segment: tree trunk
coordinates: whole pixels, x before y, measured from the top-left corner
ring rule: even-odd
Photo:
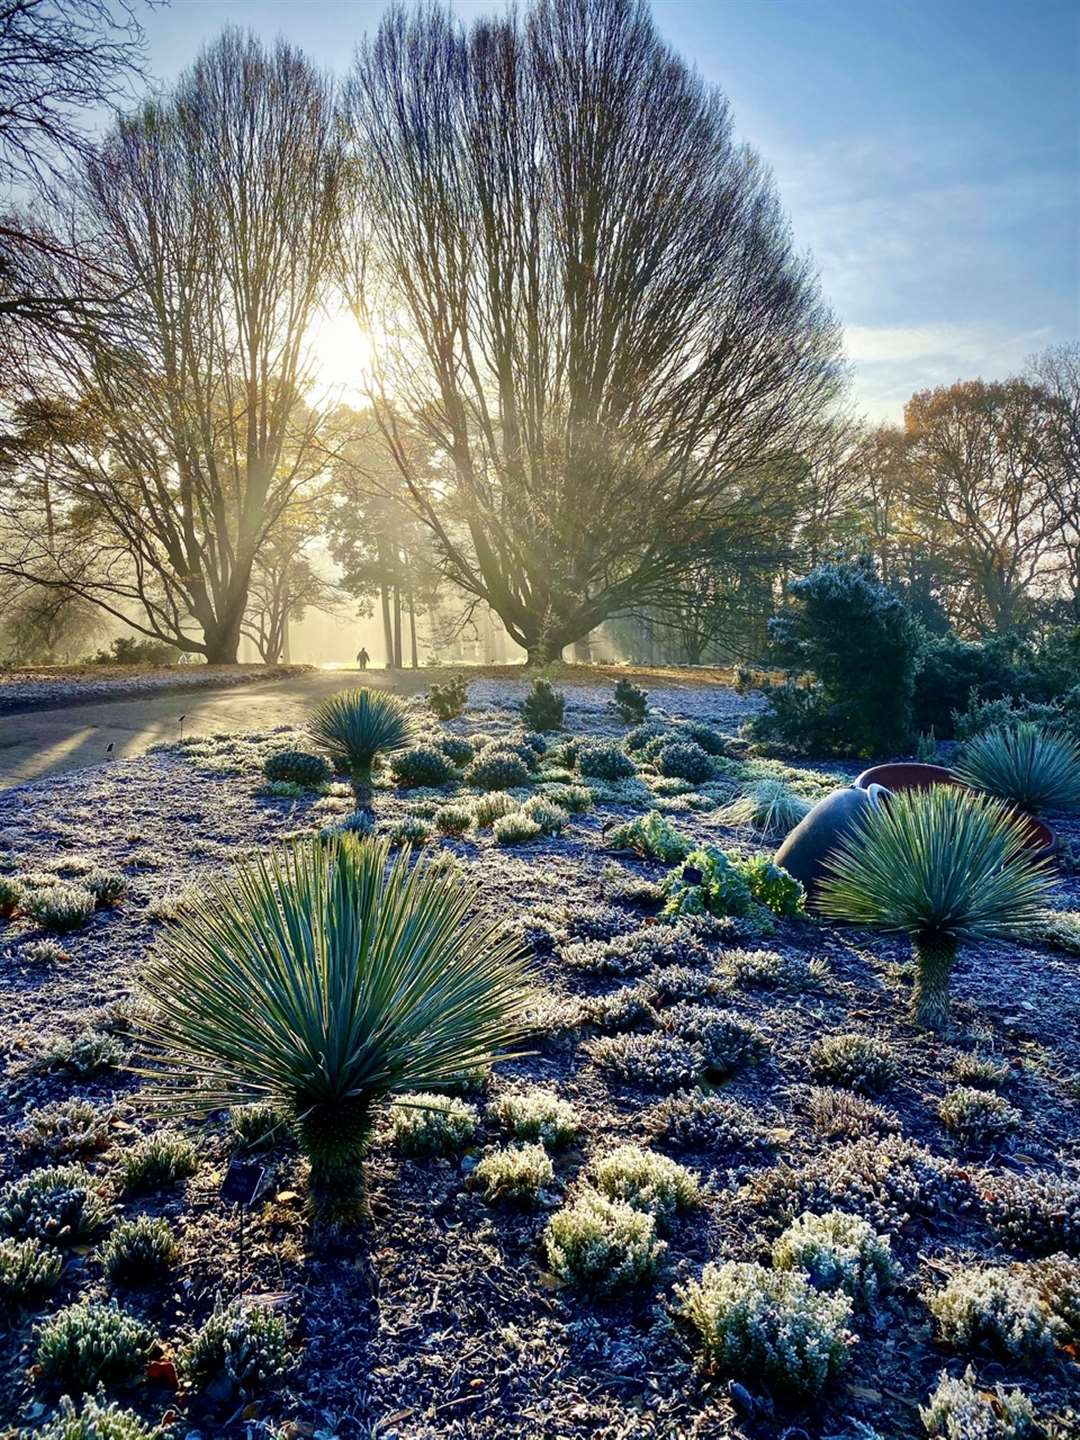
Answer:
[[[316,1107],[296,1123],[297,1140],[310,1165],[310,1208],[313,1221],[321,1230],[335,1234],[352,1228],[368,1213],[362,1161],[369,1147],[373,1124],[370,1106],[360,1099]]]
[[[394,668],[393,637],[388,586],[382,585],[380,589],[384,639],[385,661],[387,668]]]
[[[407,606],[410,629],[411,669],[419,669],[415,599],[411,580],[407,590]]]
[[[925,934],[914,937],[913,947],[916,964],[916,976],[912,1007],[912,1018],[919,1027],[938,1032],[948,1030],[950,1007],[950,980],[958,949],[956,940],[937,934]]]
[[[393,639],[394,657],[394,668],[402,668],[402,616],[401,595],[399,587],[395,584],[393,594],[393,605],[394,627]]]

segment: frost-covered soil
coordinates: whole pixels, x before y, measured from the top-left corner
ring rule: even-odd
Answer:
[[[176,665],[159,667],[129,666],[102,666],[0,671],[0,714],[28,710],[60,707],[113,699],[147,695],[173,690],[184,691],[211,688],[224,688],[266,680],[278,681],[311,670],[311,666],[220,665]]]
[[[598,785],[598,803],[557,838],[501,850],[490,836],[442,842],[481,883],[484,903],[530,935],[539,994],[534,1054],[501,1066],[473,1102],[483,1118],[476,1145],[455,1159],[401,1159],[381,1135],[370,1159],[371,1227],[337,1252],[311,1252],[303,1217],[304,1167],[288,1147],[263,1156],[267,1188],[247,1222],[244,1273],[238,1273],[238,1217],[217,1195],[233,1144],[223,1122],[197,1130],[202,1165],[189,1181],[123,1209],[169,1216],[182,1241],[173,1284],[119,1295],[151,1324],[167,1357],[218,1303],[240,1292],[274,1296],[294,1325],[296,1373],[249,1407],[222,1388],[186,1395],[159,1381],[116,1392],[149,1419],[178,1407],[177,1437],[379,1437],[383,1440],[584,1440],[841,1437],[922,1435],[918,1412],[943,1368],[958,1376],[972,1360],[983,1384],[1021,1384],[1044,1417],[1064,1417],[1078,1387],[1075,1357],[1062,1349],[1033,1368],[936,1343],[924,1297],[960,1263],[1007,1265],[1022,1257],[996,1239],[980,1196],[988,1175],[1039,1170],[1076,1177],[1080,1166],[1080,977],[1077,958],[1039,945],[987,945],[964,955],[955,980],[956,1033],[944,1042],[916,1032],[904,1018],[910,983],[905,944],[811,920],[784,920],[766,937],[741,930],[709,944],[708,964],[728,987],[721,1002],[761,1028],[768,1051],[721,1087],[768,1132],[760,1149],[666,1150],[706,1184],[705,1205],[674,1222],[662,1274],[633,1295],[600,1300],[562,1284],[547,1270],[541,1235],[594,1156],[617,1143],[647,1143],[647,1115],[663,1093],[622,1082],[592,1064],[581,1002],[639,981],[586,978],[563,959],[574,935],[651,925],[653,908],[625,900],[628,879],[660,879],[665,867],[605,849],[604,825],[655,806],[698,840],[761,849],[761,837],[722,826],[716,811],[730,785],[679,788],[647,776],[610,791]],[[30,963],[23,952],[41,934],[19,918],[0,930],[5,1180],[34,1164],[15,1138],[27,1110],[77,1094],[107,1111],[111,1146],[87,1163],[106,1178],[134,1136],[152,1124],[131,1102],[138,1082],[115,1068],[80,1082],[45,1063],[55,1040],[95,1026],[127,1039],[126,1005],[140,961],[190,886],[258,847],[329,824],[352,808],[344,786],[302,800],[258,798],[262,757],[299,739],[284,733],[207,740],[25,786],[0,796],[0,842],[7,872],[78,874],[97,864],[124,870],[132,885],[124,903],[63,940],[69,959]],[[812,1121],[810,1048],[822,1035],[853,1030],[886,1042],[898,1062],[897,1078],[878,1099],[902,1134],[935,1156],[947,1201],[927,1191],[879,1216],[901,1270],[897,1290],[854,1323],[855,1340],[844,1376],[818,1401],[787,1403],[747,1376],[741,1389],[704,1373],[672,1307],[674,1289],[712,1260],[763,1260],[811,1175],[836,1176],[841,1144]],[[584,1117],[580,1142],[555,1156],[557,1187],[536,1212],[487,1205],[467,1183],[479,1157],[504,1141],[489,1106],[498,1095],[536,1082],[558,1090]],[[977,1050],[1009,1063],[1003,1094],[1022,1114],[1019,1133],[994,1147],[962,1149],[936,1114],[958,1055]],[[31,1374],[33,1313],[16,1314],[0,1337],[0,1422],[30,1423],[56,1400]],[[764,989],[733,982],[724,946],[823,963],[806,980]],[[653,692],[653,704],[733,731],[754,703],[727,690]],[[445,727],[457,733],[498,733],[516,723],[516,686],[475,681],[467,715]],[[92,1251],[72,1253],[48,1307],[111,1293]],[[570,691],[566,722],[570,732],[620,736],[603,687]],[[857,768],[758,764],[756,774],[777,774],[810,799]],[[381,825],[433,809],[443,792],[393,790],[384,782],[375,798]],[[1060,908],[1080,909],[1080,885],[1066,877],[1054,897]],[[647,1016],[629,1027],[647,1034],[656,1022]]]

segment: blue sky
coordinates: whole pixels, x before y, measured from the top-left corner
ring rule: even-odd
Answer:
[[[732,101],[739,133],[760,151],[775,173],[799,246],[813,251],[829,298],[844,321],[859,406],[874,418],[899,419],[905,401],[915,389],[979,375],[990,378],[1016,372],[1033,351],[1080,338],[1080,5],[1071,0],[654,0],[654,15],[667,39]],[[281,31],[324,65],[343,70],[358,36],[378,23],[384,0],[175,0],[146,18],[153,73],[167,80],[226,22],[244,24],[269,37]],[[455,7],[464,16],[500,8],[499,3],[459,0]]]

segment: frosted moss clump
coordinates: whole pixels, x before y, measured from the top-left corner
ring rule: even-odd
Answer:
[[[656,1034],[624,1034],[598,1038],[589,1045],[588,1051],[594,1064],[626,1081],[650,1088],[665,1089],[680,1089],[694,1084],[705,1071],[705,1061],[701,1047],[673,1037]]]
[[[594,1162],[590,1168],[590,1177],[597,1190],[611,1200],[624,1202],[634,1209],[650,1214],[660,1226],[668,1225],[676,1213],[701,1203],[701,1186],[696,1176],[683,1166],[660,1154],[632,1145],[626,1145],[617,1148]]]
[[[694,1001],[712,998],[723,992],[725,985],[723,980],[709,971],[684,965],[674,965],[657,971],[646,980],[644,987],[652,1004],[661,1007],[683,1001]]]
[[[542,796],[534,796],[527,801],[523,808],[523,813],[536,824],[545,835],[558,835],[569,821],[569,813],[550,799]]]
[[[537,1204],[543,1190],[554,1184],[555,1176],[554,1167],[543,1145],[535,1143],[496,1151],[482,1158],[473,1172],[473,1182],[484,1190],[486,1199],[491,1202],[506,1202],[529,1206]]]
[[[586,1190],[552,1217],[545,1231],[544,1242],[548,1262],[556,1275],[568,1282],[604,1294],[634,1287],[654,1276],[667,1246],[657,1238],[654,1218],[622,1202],[610,1200],[592,1190]]]
[[[472,807],[463,803],[453,803],[440,807],[434,814],[434,824],[440,834],[456,837],[463,835],[473,822],[474,812]]]
[[[1057,1323],[1060,1338],[1074,1345],[1080,1342],[1080,1259],[1063,1254],[1056,1254],[1031,1263],[1028,1267],[1028,1277],[1037,1290],[1048,1311]]]
[[[849,1138],[898,1132],[901,1122],[895,1113],[874,1102],[847,1090],[825,1087],[815,1087],[810,1091],[809,1106],[810,1118],[815,1128],[826,1138]]]
[[[816,1079],[835,1085],[841,1085],[862,1093],[877,1093],[887,1088],[897,1078],[898,1066],[894,1055],[887,1043],[874,1037],[855,1033],[846,1033],[824,1037],[815,1043],[810,1056],[811,1069]]]
[[[985,1341],[1002,1356],[1022,1362],[1032,1362],[1053,1349],[1054,1328],[1037,1290],[1021,1274],[1001,1268],[983,1267],[966,1267],[956,1271],[947,1284],[928,1297],[927,1304],[937,1323],[941,1340],[960,1348],[970,1348]]]
[[[80,1164],[36,1169],[0,1188],[0,1234],[20,1238],[37,1238],[56,1245],[77,1245],[90,1238],[106,1224],[112,1212],[98,1189],[98,1183]]]
[[[697,1332],[704,1361],[709,1368],[749,1383],[764,1384],[797,1396],[820,1394],[844,1366],[851,1337],[848,1328],[852,1307],[847,1295],[817,1291],[802,1273],[770,1270],[756,1263],[732,1262],[706,1265],[700,1281],[676,1288],[679,1312]]]
[[[524,1092],[500,1097],[495,1106],[497,1117],[515,1139],[536,1141],[553,1148],[564,1146],[574,1139],[581,1129],[581,1120],[573,1105],[553,1092],[541,1089],[534,1089]]]
[[[1034,1432],[1036,1413],[1031,1403],[1019,1389],[1005,1390],[999,1383],[991,1393],[978,1387],[975,1371],[969,1364],[962,1378],[953,1378],[943,1371],[926,1407],[920,1407],[920,1417],[930,1440],[1024,1440]]]
[[[452,1154],[464,1148],[471,1142],[478,1124],[478,1113],[475,1107],[456,1098],[433,1093],[418,1093],[396,1103],[391,1112],[392,1142],[400,1154],[413,1157]]]
[[[803,1214],[774,1243],[772,1257],[776,1269],[804,1271],[819,1290],[841,1290],[858,1306],[869,1310],[892,1285],[896,1274],[889,1237],[878,1235],[864,1219],[838,1211],[831,1211],[821,1215]]]

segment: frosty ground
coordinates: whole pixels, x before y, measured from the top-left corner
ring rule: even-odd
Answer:
[[[663,866],[609,850],[605,827],[657,807],[698,841],[765,849],[760,837],[719,823],[724,786],[649,787],[641,780],[616,791],[597,785],[597,804],[556,837],[505,850],[483,831],[477,839],[434,841],[458,857],[481,886],[481,903],[529,936],[539,997],[531,1055],[502,1065],[473,1102],[483,1119],[476,1145],[454,1159],[401,1159],[380,1139],[369,1162],[372,1222],[353,1244],[316,1254],[307,1247],[301,1161],[287,1146],[264,1155],[265,1195],[248,1218],[244,1274],[239,1274],[238,1216],[217,1197],[232,1142],[223,1123],[200,1128],[201,1168],[184,1186],[130,1208],[170,1216],[179,1230],[183,1255],[172,1286],[124,1298],[151,1323],[167,1354],[217,1303],[240,1292],[274,1296],[293,1322],[298,1365],[290,1380],[249,1411],[214,1395],[193,1398],[176,1433],[204,1437],[285,1434],[416,1440],[531,1437],[859,1437],[862,1422],[887,1437],[922,1434],[918,1411],[943,1367],[958,1375],[971,1357],[936,1343],[924,1297],[959,1261],[1016,1259],[989,1223],[983,1199],[988,1175],[1035,1170],[1076,1176],[1080,1167],[1080,982],[1076,957],[1042,945],[994,944],[966,950],[955,980],[957,1030],[946,1042],[917,1033],[904,1019],[910,979],[906,944],[811,920],[781,921],[771,936],[731,934],[711,957],[728,1006],[762,1030],[767,1053],[722,1086],[757,1123],[756,1137],[729,1150],[671,1150],[707,1184],[706,1204],[674,1224],[661,1277],[633,1297],[598,1300],[559,1283],[547,1270],[540,1240],[546,1221],[596,1154],[627,1139],[654,1145],[649,1120],[662,1093],[623,1082],[592,1064],[587,1002],[629,982],[572,971],[563,957],[575,939],[650,925],[652,913],[632,899],[633,881],[662,878]],[[111,1145],[88,1163],[103,1175],[149,1119],[132,1103],[139,1081],[114,1066],[81,1081],[46,1062],[56,1040],[92,1028],[127,1040],[132,977],[159,930],[205,876],[274,841],[314,832],[353,809],[347,792],[291,800],[258,797],[263,757],[302,738],[283,732],[209,739],[0,794],[0,845],[8,872],[77,874],[94,865],[124,870],[131,884],[124,903],[63,940],[69,959],[41,965],[22,956],[39,932],[22,919],[2,930],[4,1180],[32,1164],[15,1139],[26,1110],[77,1093],[104,1107]],[[821,1402],[789,1406],[702,1373],[691,1338],[669,1308],[675,1286],[713,1259],[763,1259],[799,1196],[828,1188],[840,1145],[854,1143],[815,1124],[810,1048],[824,1034],[854,1031],[885,1040],[899,1062],[880,1125],[924,1146],[933,1158],[916,1205],[881,1205],[901,1271],[899,1286],[872,1319],[862,1320],[845,1376]],[[477,1160],[503,1138],[490,1108],[497,1096],[536,1082],[560,1091],[585,1120],[579,1143],[556,1156],[557,1188],[533,1213],[487,1205],[468,1182]],[[1024,1116],[1018,1139],[966,1150],[943,1127],[936,1111],[959,1055],[977,1050],[1009,1063],[1003,1094]],[[28,1375],[32,1317],[18,1317],[0,1337],[0,1417],[27,1424],[47,1400]],[[1021,1384],[1043,1414],[1063,1414],[1077,1382],[1076,1364],[1063,1350],[1034,1372],[977,1353],[980,1379]],[[757,701],[714,686],[651,691],[654,711],[706,720],[732,735]],[[475,680],[465,716],[443,728],[462,735],[514,728],[524,683]],[[567,732],[622,738],[607,684],[569,690]],[[740,982],[729,960],[741,947],[790,958],[803,980],[766,987]],[[811,799],[849,778],[857,766],[757,763]],[[446,801],[443,792],[393,790],[385,781],[376,791],[375,814],[384,827]],[[72,1254],[51,1306],[109,1291],[91,1254]],[[177,1403],[167,1386],[140,1385],[123,1398],[151,1419]],[[1053,903],[1080,908],[1076,878],[1061,878]]]

